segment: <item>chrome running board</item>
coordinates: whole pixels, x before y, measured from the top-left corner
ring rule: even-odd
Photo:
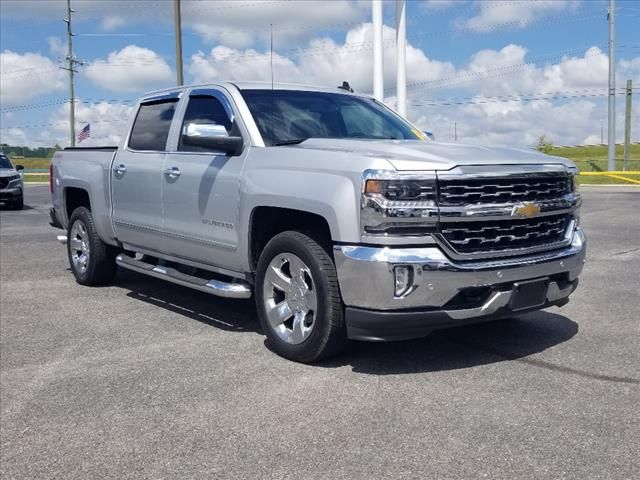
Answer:
[[[226,298],[243,299],[247,299],[251,297],[251,288],[249,284],[240,280],[230,283],[218,280],[199,277],[185,274],[173,268],[149,263],[128,256],[124,254],[119,254],[116,258],[116,262],[120,267],[174,283],[183,286],[207,293]]]

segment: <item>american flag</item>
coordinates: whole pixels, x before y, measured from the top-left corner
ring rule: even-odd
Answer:
[[[78,137],[78,143],[80,143],[84,140],[90,137],[90,124],[88,124],[79,132]]]

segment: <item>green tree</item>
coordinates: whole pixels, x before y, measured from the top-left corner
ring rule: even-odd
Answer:
[[[547,139],[546,135],[540,135],[538,143],[535,149],[541,152],[546,154],[550,153],[553,148],[553,144],[552,141]]]

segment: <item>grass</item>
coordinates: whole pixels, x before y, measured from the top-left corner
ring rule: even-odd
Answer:
[[[566,158],[572,160],[582,172],[606,172],[608,169],[608,147],[605,145],[592,145],[594,146],[571,147],[560,148],[555,146],[549,154]],[[627,182],[623,180],[606,176],[580,176],[579,179],[580,184],[619,184],[636,185],[631,182]],[[629,161],[627,165],[627,170],[636,171],[640,171],[640,144],[632,144],[630,150]],[[616,170],[623,171],[623,145],[616,145]],[[634,175],[629,177],[640,182],[640,176]]]
[[[24,182],[27,183],[37,183],[44,182],[48,183],[49,181],[49,176],[48,174],[44,174],[42,175],[25,175],[24,178]]]
[[[20,164],[24,166],[26,170],[48,170],[51,160],[50,158],[42,158],[27,157],[23,158],[12,160],[14,164]]]

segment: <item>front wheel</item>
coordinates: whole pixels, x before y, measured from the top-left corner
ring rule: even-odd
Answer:
[[[271,349],[281,356],[298,362],[311,363],[338,353],[346,343],[346,331],[344,323],[343,309],[335,266],[327,251],[309,234],[293,231],[287,231],[277,235],[269,241],[259,258],[256,275],[255,294],[259,319]]]
[[[113,277],[116,271],[115,254],[114,249],[102,241],[96,230],[91,211],[84,207],[79,207],[72,213],[69,223],[67,239],[67,248],[70,267],[78,284],[92,286],[108,283]]]
[[[24,207],[24,197],[22,194],[18,199],[13,202],[12,207],[15,210],[22,210]]]

